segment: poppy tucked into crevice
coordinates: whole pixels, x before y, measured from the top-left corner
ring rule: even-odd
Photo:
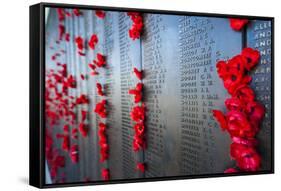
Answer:
[[[244,48],[240,54],[226,61],[219,61],[217,64],[217,70],[219,77],[223,80],[224,86],[231,96],[231,97],[225,100],[225,105],[228,110],[226,114],[218,110],[213,110],[213,115],[220,125],[221,129],[228,132],[233,142],[230,148],[231,158],[236,161],[236,166],[240,169],[230,168],[224,171],[226,173],[232,173],[240,171],[256,171],[260,169],[261,163],[261,158],[256,149],[257,143],[256,136],[259,131],[261,123],[265,113],[265,107],[255,100],[255,93],[249,85],[252,79],[249,75],[249,71],[253,69],[258,63],[260,56],[259,51],[249,48]],[[240,28],[243,22],[248,23],[245,21],[239,21],[239,25],[236,29]]]
[[[141,35],[143,28],[143,19],[140,13],[136,12],[128,12],[127,14],[131,19],[133,23],[130,29],[129,30],[129,37],[133,40],[139,39]]]
[[[89,47],[93,50],[94,50],[96,45],[98,42],[98,38],[96,34],[93,34],[90,39],[88,43]]]
[[[96,10],[95,13],[95,15],[99,18],[104,19],[106,14],[104,11],[100,10]]]
[[[231,28],[236,31],[239,31],[249,22],[248,19],[241,19],[231,18],[229,19]]]
[[[106,100],[104,100],[100,101],[99,103],[97,103],[95,108],[94,111],[96,113],[102,118],[106,118],[106,113],[107,115],[106,110],[106,106],[105,108]]]
[[[145,105],[142,101],[143,84],[142,82],[138,82],[135,88],[128,91],[129,94],[134,95],[134,101],[135,105],[133,106],[131,111],[130,114],[131,120],[135,122],[134,127],[134,133],[133,142],[132,146],[134,151],[136,152],[144,150],[146,148],[145,133],[145,113],[146,109]],[[136,170],[140,170],[143,174],[145,170],[145,164],[142,160],[137,162]],[[138,80],[142,80],[142,71],[137,69],[138,68],[133,68],[133,72]]]

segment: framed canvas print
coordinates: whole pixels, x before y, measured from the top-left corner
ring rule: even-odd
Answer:
[[[265,174],[274,172],[274,54],[274,19],[270,17],[246,16],[123,8],[41,3],[30,7],[30,185],[42,188],[66,186],[151,181],[207,177]]]

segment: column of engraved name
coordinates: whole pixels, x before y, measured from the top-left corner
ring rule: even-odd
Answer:
[[[147,141],[147,148],[145,151],[145,160],[147,164],[148,168],[146,172],[146,177],[154,177],[161,176],[164,170],[163,167],[163,154],[164,150],[163,141],[163,134],[166,128],[166,124],[163,119],[164,117],[161,107],[165,103],[160,103],[160,98],[163,93],[163,86],[165,82],[166,69],[163,63],[162,50],[161,31],[160,27],[162,20],[162,15],[152,15],[150,14],[145,16],[145,30],[143,36],[143,42],[142,46],[143,50],[143,66],[145,73],[144,83],[145,85],[145,103],[147,107],[147,112],[146,121],[147,131],[146,135]]]
[[[121,91],[121,116],[122,138],[122,158],[123,166],[122,164],[124,178],[133,178],[137,176],[137,174],[135,169],[136,165],[136,156],[134,152],[133,153],[132,142],[134,133],[132,128],[133,124],[130,118],[130,112],[133,105],[133,101],[131,97],[128,93],[129,89],[133,87],[135,83],[132,77],[132,71],[135,63],[140,63],[140,54],[139,49],[135,48],[137,47],[136,42],[132,42],[128,35],[128,31],[131,25],[130,20],[126,13],[119,13],[119,21],[118,25],[119,29],[119,35],[120,59],[120,75],[121,83],[120,81]]]
[[[251,75],[252,77],[252,81],[251,86],[255,92],[257,100],[261,102],[266,108],[265,116],[262,123],[258,136],[259,146],[259,151],[262,157],[262,170],[267,170],[271,169],[271,134],[271,130],[272,126],[271,121],[271,111],[272,107],[271,92],[271,72],[272,74],[271,55],[271,21],[265,21],[257,20],[252,22],[248,25],[247,32],[247,46],[251,47],[260,51],[261,56],[260,61],[257,67],[256,67]]]
[[[192,17],[182,17],[180,20],[180,30],[179,35],[180,43],[179,47],[180,51],[181,86],[181,101],[182,105],[181,132],[181,155],[182,159],[181,162],[182,166],[181,170],[183,174],[205,173],[213,171],[214,151],[211,150],[214,148],[214,138],[211,126],[212,120],[211,110],[213,105],[213,101],[218,99],[218,95],[212,90],[214,85],[213,76],[214,65],[212,61],[214,43],[215,43],[210,34],[212,34],[213,26],[210,19],[206,18]]]

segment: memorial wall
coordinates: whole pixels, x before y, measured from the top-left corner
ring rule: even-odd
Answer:
[[[142,13],[143,25],[140,38],[132,39],[128,32],[132,26],[132,19],[124,12],[104,11],[105,15],[97,14],[92,10],[80,10],[64,9],[60,11],[50,7],[45,26],[45,59],[46,81],[48,80],[48,74],[65,69],[64,74],[67,80],[71,75],[75,82],[75,87],[66,89],[64,104],[51,105],[47,107],[63,109],[53,124],[46,123],[46,133],[49,137],[51,153],[46,159],[53,183],[100,181],[105,179],[114,180],[159,177],[218,174],[235,165],[235,161],[230,156],[231,137],[227,132],[223,131],[213,115],[213,110],[226,111],[225,100],[230,96],[218,74],[216,65],[219,60],[227,60],[240,53],[245,46],[250,47],[260,52],[259,62],[253,70],[249,72],[253,79],[250,85],[256,95],[255,99],[265,107],[265,114],[257,136],[258,145],[257,150],[261,157],[261,165],[258,171],[271,170],[272,149],[271,144],[272,133],[271,114],[271,71],[271,21],[252,20],[240,31],[233,30],[230,26],[228,18]],[[141,103],[145,103],[145,147],[135,152],[133,147],[135,132],[131,113],[132,109],[136,104],[132,95],[128,93],[139,82],[143,83],[142,99]],[[106,146],[108,150],[108,157],[101,162],[101,132],[99,128],[101,122],[106,124]],[[102,54],[106,61],[105,65],[94,69],[88,66],[97,58],[97,54]],[[106,99],[106,118],[102,117],[95,112],[96,105]],[[87,45],[94,33],[99,38],[92,48]],[[140,81],[134,74],[134,67],[142,71],[142,77]],[[63,91],[64,85],[55,85],[56,96],[62,96],[58,92]],[[79,47],[77,37],[83,38],[83,48]],[[145,170],[141,170],[137,167],[139,163],[144,164]],[[103,96],[97,87],[97,83],[102,85]],[[64,28],[58,29],[62,22]],[[110,172],[109,178],[106,173]],[[67,145],[62,149],[63,144]],[[75,99],[77,103],[73,105]]]

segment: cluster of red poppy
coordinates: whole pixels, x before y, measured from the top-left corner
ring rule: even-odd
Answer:
[[[103,122],[99,122],[98,128],[98,132],[100,151],[100,162],[102,163],[106,161],[108,159],[109,155],[109,146],[107,142],[106,129],[106,124]],[[89,67],[93,70],[92,74],[94,75],[98,75],[99,74],[96,70],[97,67],[103,67],[106,63],[105,57],[102,54],[98,53],[97,55],[97,59],[93,61],[93,64],[89,64]],[[106,101],[107,100],[103,99],[101,101],[96,104],[94,111],[99,117],[103,119],[107,117],[106,106]],[[104,180],[109,180],[110,176],[108,168],[103,168],[101,172],[101,175]],[[97,82],[96,85],[97,94],[102,97],[103,96],[105,96],[102,85],[101,84]]]
[[[55,136],[59,139],[63,139],[62,145],[61,147],[63,151],[64,149],[67,153],[69,150],[70,144],[69,131],[69,127],[68,125],[64,125],[63,130],[64,133],[62,134],[58,134]]]
[[[70,40],[70,34],[66,32],[64,24],[65,19],[66,15],[67,17],[71,17],[72,16],[71,13],[70,13],[66,11],[62,8],[58,8],[57,10],[59,25],[58,24],[59,36],[59,41],[56,42],[58,42],[62,40],[63,40],[63,36],[68,43]],[[73,14],[76,15],[76,12],[78,11],[73,11]]]
[[[239,31],[249,22],[248,19],[243,19],[231,18],[229,19],[231,28],[236,31]]]
[[[100,96],[104,96],[103,90],[102,89],[102,85],[99,83],[97,83],[96,86],[98,95]]]
[[[49,131],[46,131],[46,144],[45,148],[46,158],[48,162],[49,163],[51,168],[50,167],[50,172],[51,178],[55,178],[57,175],[59,167],[60,168],[65,166],[65,158],[61,155],[59,155],[57,150],[55,149],[54,148],[52,136],[51,136]]]
[[[107,139],[106,130],[106,124],[102,122],[100,122],[98,126],[98,132],[100,151],[100,162],[105,162],[109,157],[109,147]],[[107,115],[106,110],[106,101],[104,98],[103,100],[96,104],[96,106],[94,112],[95,112],[102,118],[106,118]],[[109,169],[105,168],[103,169],[102,170],[102,176],[104,180],[109,180]],[[102,89],[102,85],[99,83],[97,83],[96,86],[98,95],[100,96],[104,96],[105,95]]]
[[[136,12],[128,12],[127,14],[131,19],[133,23],[130,29],[129,30],[129,37],[134,40],[137,39],[139,39],[141,35],[143,28],[143,19],[140,13]]]
[[[84,137],[88,136],[89,128],[85,121],[87,117],[87,111],[83,110],[81,111],[82,121],[77,122],[77,117],[74,111],[75,107],[82,104],[89,104],[89,98],[84,94],[82,94],[76,98],[68,95],[68,90],[71,88],[77,88],[77,83],[75,77],[71,75],[67,75],[67,71],[66,64],[57,63],[57,66],[63,69],[56,71],[53,69],[49,70],[46,75],[46,112],[46,120],[49,125],[48,131],[52,131],[52,128],[62,120],[64,120],[63,133],[55,135],[57,139],[62,139],[61,148],[63,151],[68,152],[73,163],[77,163],[79,160],[79,146],[74,142],[72,143],[71,139],[75,140],[78,139],[78,131]],[[134,146],[134,150],[137,151],[145,148],[144,133],[144,129],[145,107],[143,103],[142,105],[135,106],[131,113],[131,117],[136,123],[134,127],[135,131]],[[70,43],[71,37],[64,24],[66,17],[81,16],[82,12],[78,9],[73,9],[72,13],[58,7],[57,12],[59,22],[58,27],[58,39],[55,44],[60,44],[60,41],[64,40]],[[53,176],[57,174],[57,169],[64,166],[64,158],[57,155],[58,150],[53,148],[52,137],[49,136],[50,139],[47,138],[46,151],[49,157],[48,162],[51,167]],[[93,34],[90,38],[87,44],[87,39],[77,35],[74,41],[80,56],[86,56],[85,45],[89,45],[89,49],[94,50],[99,40],[97,35]],[[100,121],[99,126],[99,139],[101,162],[103,162],[107,160],[109,156],[109,147],[107,143],[106,132],[106,124]],[[128,35],[134,40],[140,38],[143,26],[143,17],[138,13],[128,13],[133,23]],[[105,66],[106,62],[105,56],[100,53],[97,53],[96,58],[89,66],[92,71],[91,74],[94,76],[99,74],[97,69]],[[106,106],[106,100],[104,99],[96,104],[94,111],[103,119],[107,117]],[[136,104],[141,102],[143,85],[142,83],[138,83],[135,89],[129,91],[129,93],[134,95],[135,101]],[[103,168],[101,174],[101,175],[106,181],[110,177],[108,168]],[[97,95],[104,96],[105,94],[100,83],[96,83]],[[106,15],[104,11],[98,10],[94,12],[98,18],[103,19]],[[56,62],[61,55],[61,53],[65,53],[65,50],[60,50],[60,52],[54,54],[51,59]],[[145,167],[145,163],[138,162],[136,168],[144,173]],[[142,72],[134,68],[134,72],[138,79],[142,80]],[[86,80],[86,76],[82,74],[79,75],[82,80]],[[53,46],[49,47],[54,50]],[[69,130],[72,125],[71,131]]]
[[[75,78],[71,75],[67,77],[67,68],[66,64],[57,63],[58,68],[59,66],[58,72],[52,69],[46,72],[46,77],[45,100],[45,107],[46,121],[49,125],[48,124],[49,128],[46,128],[46,132],[48,132],[46,139],[46,153],[47,159],[50,169],[52,179],[55,179],[57,175],[58,169],[64,167],[64,157],[58,154],[58,149],[55,149],[53,143],[53,138],[51,137],[51,133],[55,125],[59,123],[62,119],[66,122],[63,127],[63,134],[56,134],[56,139],[62,139],[61,145],[61,149],[66,152],[68,152],[71,159],[73,163],[77,163],[79,159],[78,154],[78,146],[74,144],[71,146],[70,142],[70,138],[77,139],[77,128],[73,128],[71,134],[69,124],[74,125],[76,120],[76,115],[73,110],[75,106],[79,104],[83,104],[88,103],[87,97],[84,95],[82,95],[76,99],[73,97],[68,95],[68,88],[76,88],[76,82]],[[60,180],[63,181],[63,179]]]
[[[134,129],[135,132],[133,142],[133,150],[136,152],[142,149],[145,149],[146,145],[145,138],[145,126],[144,124],[146,107],[145,107],[144,103],[140,103],[142,102],[142,98],[143,84],[140,82],[138,82],[135,88],[128,91],[129,94],[134,95],[134,103],[136,104],[132,109],[131,114],[130,112],[131,119],[135,122]],[[142,80],[142,71],[141,71],[136,68],[135,67],[133,71],[135,75],[139,80]],[[141,171],[142,172],[146,171],[145,170],[145,164],[142,162],[137,162],[137,164],[136,169]]]
[[[136,89],[131,89],[129,90],[129,94],[135,95],[134,96],[134,102],[137,103],[141,102],[142,98],[142,92],[143,84],[141,83],[137,83],[136,87],[134,88]]]
[[[103,162],[108,159],[109,155],[109,147],[107,143],[106,130],[106,124],[105,124],[101,122],[99,123],[99,127],[98,134],[99,138],[100,154],[101,156],[100,161]]]
[[[259,131],[260,125],[264,116],[265,110],[264,106],[256,101],[254,92],[249,85],[252,79],[249,75],[249,73],[258,63],[260,56],[259,52],[251,48],[244,48],[240,54],[227,61],[219,61],[216,66],[219,77],[223,80],[224,86],[231,96],[230,98],[226,99],[225,104],[228,111],[226,114],[218,110],[213,110],[213,114],[215,118],[219,123],[221,128],[229,133],[233,142],[230,148],[231,156],[236,162],[237,167],[243,171],[256,171],[260,168],[261,162],[260,156],[256,150],[257,141],[255,137]],[[237,170],[231,167],[224,172],[236,172]]]

